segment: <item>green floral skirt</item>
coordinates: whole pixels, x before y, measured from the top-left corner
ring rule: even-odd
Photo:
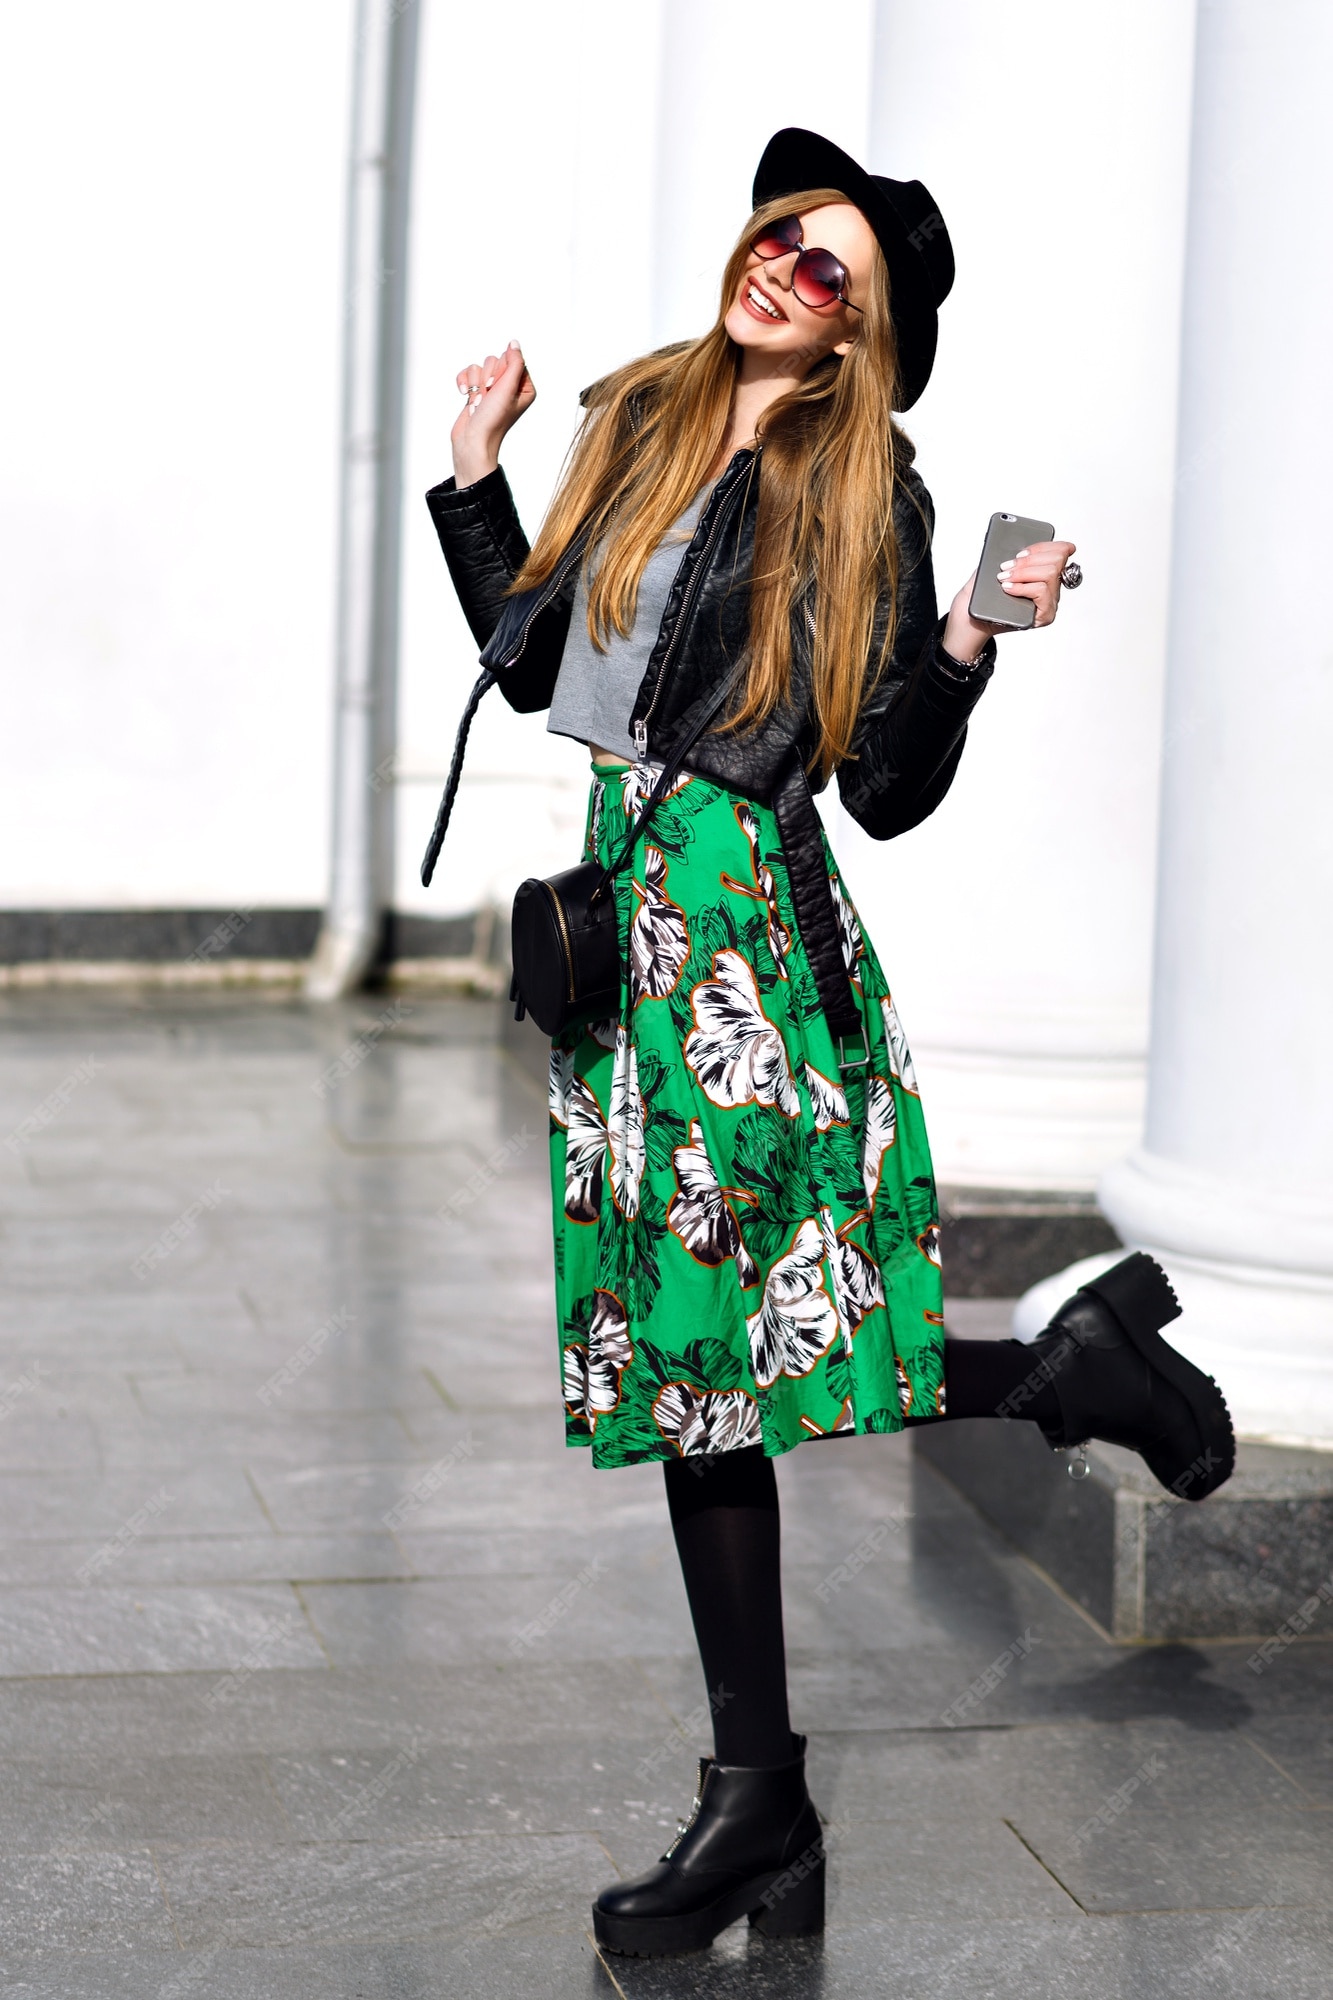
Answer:
[[[824,847],[870,1063],[841,1068],[794,918],[779,833],[772,811],[687,773],[663,803],[616,883],[623,966],[619,1019],[597,1022],[552,1046],[550,1106],[556,1285],[568,1443],[592,1447],[594,1464],[610,1466],[756,1445],[777,1456],[812,1435],[898,1431],[906,1414],[942,1408],[943,1342],[937,1206],[927,1136],[910,1057],[882,970]],[[606,860],[619,848],[657,772],[648,766],[594,767],[584,857]]]

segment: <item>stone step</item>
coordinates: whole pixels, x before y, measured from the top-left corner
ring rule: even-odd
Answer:
[[[1305,1632],[1333,1634],[1333,1453],[1242,1442],[1232,1480],[1201,1504],[1167,1495],[1134,1452],[1095,1442],[1086,1447],[1087,1477],[1070,1478],[1071,1453],[1052,1452],[1034,1423],[977,1418],[913,1430],[914,1449],[1089,1615],[1105,1633],[1116,1640],[1252,1639],[1269,1644],[1259,1666]]]

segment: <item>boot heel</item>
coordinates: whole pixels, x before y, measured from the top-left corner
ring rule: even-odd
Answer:
[[[1134,1330],[1145,1324],[1155,1331],[1179,1317],[1182,1310],[1164,1271],[1151,1257],[1140,1251],[1131,1255],[1102,1275],[1087,1282],[1080,1289],[1091,1293],[1103,1301],[1132,1337]]]
[[[817,1858],[800,1857],[792,1866],[779,1872],[765,1892],[760,1905],[749,1913],[749,1924],[767,1937],[789,1937],[821,1932],[825,1925],[825,1859],[821,1853]]]

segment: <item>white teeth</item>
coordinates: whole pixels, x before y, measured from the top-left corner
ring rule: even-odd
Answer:
[[[770,316],[779,320],[782,316],[758,290],[752,283],[748,289],[748,296],[751,301]]]

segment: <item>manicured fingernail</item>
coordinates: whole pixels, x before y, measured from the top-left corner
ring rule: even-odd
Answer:
[[[1012,569],[1015,559],[1011,558],[1003,561],[999,567],[999,573],[1003,574]]]
[[[1015,560],[1025,557],[1030,553],[1029,549],[1025,548],[1017,552]]]
[[[489,376],[484,380],[483,388],[488,389],[493,383],[494,377]]]
[[[1008,581],[1002,579],[1002,588],[1011,592],[1017,587]]]

